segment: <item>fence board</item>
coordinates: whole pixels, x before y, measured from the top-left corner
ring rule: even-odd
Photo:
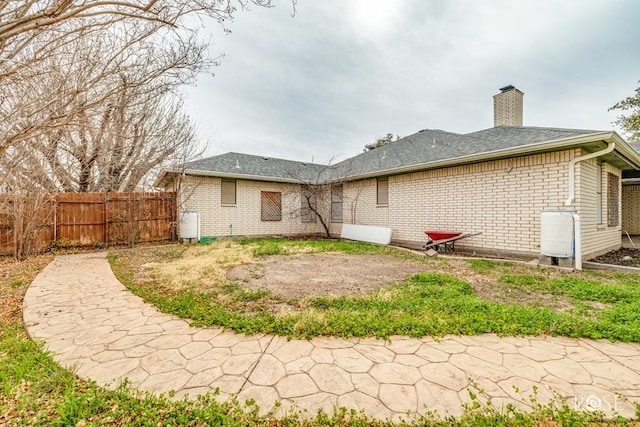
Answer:
[[[43,205],[37,212],[37,234],[35,246],[40,251],[46,249],[49,244],[55,240],[77,246],[134,244],[140,242],[167,240],[175,238],[177,210],[175,193],[63,193],[52,196],[51,204]],[[14,222],[16,218],[11,209],[12,203],[7,199],[0,206],[5,208],[6,212],[0,212],[0,254],[12,254],[14,250]]]

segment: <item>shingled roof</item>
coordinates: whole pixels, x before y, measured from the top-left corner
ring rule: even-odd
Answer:
[[[602,131],[530,127],[507,127],[501,126],[467,134],[460,134],[437,130],[424,130],[344,161],[337,165],[341,177],[366,174],[385,173],[392,174],[395,169],[405,170],[413,166],[420,167],[449,161],[460,160],[483,154],[495,154],[496,159],[500,157],[500,153],[518,147],[530,147],[533,153],[541,145],[548,142],[601,133]]]
[[[510,127],[500,126],[466,134],[461,134],[431,129],[423,130],[373,150],[363,153],[331,166],[237,153],[228,153],[187,163],[185,173],[195,175],[218,176],[284,182],[311,182],[315,183],[333,180],[354,179],[420,170],[528,154],[553,149],[557,150],[565,147],[576,146],[578,141],[586,140],[596,142],[612,132],[606,131],[536,127]]]
[[[260,179],[274,181],[296,182],[301,181],[313,182],[317,181],[326,169],[325,165],[287,160],[275,158],[230,152],[223,154],[186,163],[185,168],[190,174],[198,171],[219,173],[225,176],[247,176]]]

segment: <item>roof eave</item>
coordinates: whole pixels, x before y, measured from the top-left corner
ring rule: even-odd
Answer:
[[[158,174],[158,175],[152,184],[154,188],[162,188],[165,180],[166,176],[176,170],[175,168],[162,168]]]
[[[370,172],[325,180],[326,183],[331,183],[345,181],[351,181],[389,175],[395,175],[423,170],[435,169],[525,155],[573,148],[597,141],[616,142],[616,150],[627,164],[633,169],[640,170],[640,154],[636,151],[619,135],[614,131],[605,131],[573,137],[560,139],[514,147],[507,149],[497,150],[453,158]],[[301,179],[210,171],[206,171],[194,169],[163,168],[154,182],[154,187],[161,187],[169,175],[184,175],[252,180],[259,181],[301,184],[307,182]]]
[[[213,177],[235,179],[240,179],[258,181],[289,183],[298,184],[304,181],[293,178],[289,178],[266,176],[246,174],[221,172],[217,171],[206,171],[194,169],[163,168],[154,183],[154,187],[159,187],[169,174],[178,175],[183,175],[207,177]]]
[[[616,146],[616,151],[622,155],[625,162],[629,164],[632,168],[636,170],[640,170],[640,154],[627,142],[616,132],[610,132],[610,137],[605,141],[611,142],[615,142]]]

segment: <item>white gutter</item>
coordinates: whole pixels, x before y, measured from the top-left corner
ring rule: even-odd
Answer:
[[[384,170],[379,170],[358,174],[348,176],[349,181],[353,180],[364,179],[388,175],[396,175],[423,170],[434,169],[465,164],[475,163],[525,155],[541,152],[554,151],[561,149],[568,149],[588,143],[612,138],[613,132],[608,131],[566,138],[539,143],[535,143],[519,146],[474,154],[424,163],[415,164],[401,167],[394,167]],[[349,159],[335,165],[337,168],[344,167],[348,168]],[[326,180],[329,183],[334,182],[345,181],[344,177]]]
[[[569,177],[568,183],[569,187],[568,192],[568,197],[565,202],[565,206],[572,206],[575,198],[575,167],[576,163],[586,160],[601,156],[609,153],[613,151],[616,147],[616,143],[612,141],[608,142],[608,147],[600,151],[594,152],[583,156],[577,157],[571,160],[568,167]]]
[[[568,196],[567,200],[565,202],[565,206],[572,206],[575,198],[575,165],[579,162],[598,157],[612,152],[616,146],[616,142],[610,141],[605,149],[572,159],[569,163]],[[577,212],[573,214],[574,224],[574,255],[575,263],[574,268],[577,270],[582,270],[582,249],[581,226],[581,220],[580,216]]]

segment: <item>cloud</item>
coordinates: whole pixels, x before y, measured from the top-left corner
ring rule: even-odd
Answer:
[[[297,15],[291,19],[289,2],[281,0],[274,9],[258,9],[239,14],[230,26],[232,34],[226,37],[213,27],[214,52],[224,51],[226,55],[214,78],[202,78],[198,87],[188,92],[187,102],[189,111],[213,141],[207,154],[236,151],[301,160],[326,161],[359,153],[364,145],[389,132],[405,136],[427,127],[464,133],[492,126],[492,96],[504,85],[513,84],[525,92],[525,125],[609,129],[616,113],[608,113],[606,108],[633,91],[640,76],[640,53],[637,45],[640,35],[637,19],[640,3],[632,1],[609,2],[592,0],[538,1],[502,0],[489,3],[436,0],[373,1],[369,0],[298,2]]]

